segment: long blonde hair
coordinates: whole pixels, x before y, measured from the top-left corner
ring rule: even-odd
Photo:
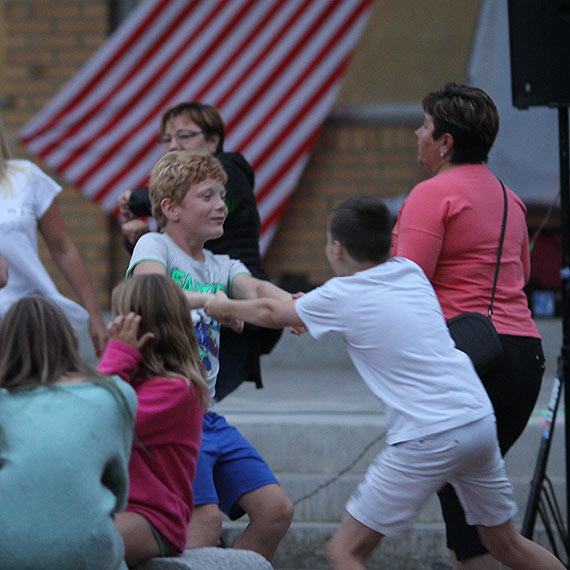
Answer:
[[[205,410],[209,402],[209,394],[206,381],[206,372],[200,360],[198,343],[195,334],[189,305],[181,288],[166,276],[158,274],[146,274],[133,277],[115,287],[112,294],[112,307],[113,315],[125,315],[132,311],[141,316],[139,335],[150,332],[155,336],[141,348],[142,360],[138,368],[134,382],[153,377],[182,377],[188,382],[189,386],[197,390]]]

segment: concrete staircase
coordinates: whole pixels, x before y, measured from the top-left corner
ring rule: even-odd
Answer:
[[[383,447],[386,427],[380,406],[357,375],[345,353],[342,339],[331,335],[318,342],[306,335],[299,338],[285,333],[275,350],[263,360],[265,389],[257,390],[249,383],[243,385],[217,406],[217,411],[225,415],[229,422],[237,426],[261,453],[272,468],[284,489],[296,506],[294,523],[282,542],[273,564],[276,570],[317,570],[328,567],[324,555],[324,545],[341,518],[345,503],[372,459]],[[443,570],[450,567],[445,541],[445,534],[437,500],[433,499],[422,512],[412,535],[404,540],[385,540],[370,562],[370,569],[409,570]],[[547,372],[535,414],[522,437],[507,456],[507,470],[514,485],[520,512],[516,521],[520,527],[544,423],[543,410],[547,408],[560,344],[560,321],[542,321],[538,324],[544,336],[547,356]],[[561,506],[565,507],[563,420],[559,419],[548,471]],[[230,546],[246,523],[225,521],[223,537]],[[535,539],[547,545],[542,529],[538,524]]]

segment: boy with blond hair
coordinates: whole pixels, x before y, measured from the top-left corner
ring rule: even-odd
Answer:
[[[333,210],[328,222],[326,255],[336,277],[297,300],[264,299],[248,301],[229,300],[221,291],[207,301],[205,311],[217,319],[240,319],[260,325],[305,327],[317,339],[330,331],[342,334],[355,367],[372,392],[383,402],[387,426],[387,446],[369,467],[364,479],[347,503],[345,515],[327,547],[329,561],[335,570],[363,570],[368,557],[384,536],[404,536],[409,532],[421,506],[447,482],[454,486],[466,512],[468,523],[476,525],[482,540],[492,556],[514,570],[563,570],[564,566],[548,551],[520,535],[511,521],[516,511],[512,488],[507,478],[497,442],[495,419],[490,401],[467,355],[455,348],[433,289],[421,269],[408,259],[389,257],[392,221],[386,204],[378,198],[357,197],[343,202]]]
[[[219,353],[220,321],[207,315],[203,309],[205,302],[219,290],[231,297],[249,299],[267,297],[282,301],[292,298],[289,294],[269,282],[253,278],[244,264],[225,255],[217,255],[203,248],[206,241],[221,236],[228,210],[224,200],[226,192],[224,187],[227,177],[220,162],[211,155],[180,150],[169,152],[160,159],[152,170],[149,189],[153,215],[163,233],[148,233],[140,238],[134,249],[127,274],[159,273],[168,275],[182,287],[189,300],[202,360],[207,372],[210,395],[214,397]],[[293,513],[293,507],[267,465],[247,440],[221,416],[210,410],[204,416],[202,442],[194,485],[195,510],[188,532],[188,547],[217,546],[220,534],[222,520],[220,509],[233,520],[247,514],[251,520],[234,547],[256,551],[271,561],[281,539],[289,528]],[[224,323],[239,331],[243,326],[243,321],[232,319]]]

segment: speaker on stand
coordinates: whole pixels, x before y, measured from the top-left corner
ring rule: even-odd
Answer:
[[[568,107],[570,103],[570,0],[509,0],[509,30],[513,103],[516,108],[523,109],[533,106]]]

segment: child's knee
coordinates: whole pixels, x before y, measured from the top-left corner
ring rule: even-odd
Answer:
[[[268,528],[277,529],[283,534],[287,531],[292,521],[294,513],[294,509],[293,505],[287,496],[284,494],[280,497],[275,497],[271,503],[270,508],[264,509],[264,513],[259,513],[259,521]]]
[[[187,548],[192,548],[206,546],[217,546],[222,529],[222,515],[217,504],[209,504],[195,507],[192,518],[188,527]]]
[[[286,495],[282,495],[284,496],[280,502],[279,509],[277,513],[278,524],[283,527],[287,530],[291,524],[293,519],[294,513],[294,507],[292,503]]]
[[[217,504],[208,504],[210,505],[195,506],[194,515],[201,525],[209,528],[221,530],[222,524],[222,514]]]
[[[254,492],[248,497],[246,501],[242,501],[241,505],[248,514],[251,520],[257,524],[261,524],[269,529],[283,529],[283,534],[288,529],[292,521],[294,512],[294,508],[290,500],[285,494],[279,486],[269,486],[258,490],[259,493]]]

